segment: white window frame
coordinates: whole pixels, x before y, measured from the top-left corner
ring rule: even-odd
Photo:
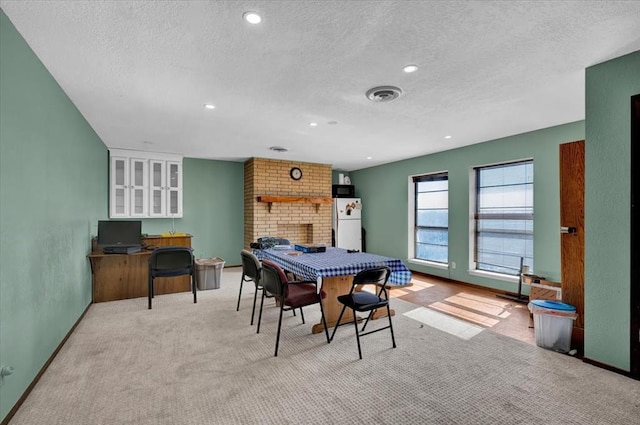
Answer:
[[[469,222],[469,232],[468,273],[475,276],[516,283],[519,281],[519,276],[515,276],[494,272],[477,269],[475,260],[476,238],[476,224],[475,215],[477,204],[477,196],[476,169],[502,165],[506,165],[524,162],[533,161],[533,157],[530,158],[523,158],[511,161],[503,161],[471,166],[469,169],[469,212],[468,216]],[[534,175],[534,192],[535,190],[535,173]],[[534,201],[534,214],[535,212],[535,199]]]
[[[443,270],[448,270],[449,264],[442,263],[420,259],[416,258],[415,247],[415,210],[416,206],[415,201],[415,184],[413,180],[416,177],[434,174],[448,174],[448,170],[442,170],[434,172],[414,174],[408,176],[407,184],[408,216],[408,229],[407,227],[408,235],[407,257],[409,263],[421,265]]]

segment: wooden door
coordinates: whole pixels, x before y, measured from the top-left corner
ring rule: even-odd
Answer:
[[[561,267],[562,301],[577,308],[578,317],[574,322],[572,340],[572,347],[577,349],[582,355],[584,346],[584,210],[585,146],[584,141],[577,141],[560,145],[560,211],[561,235]]]

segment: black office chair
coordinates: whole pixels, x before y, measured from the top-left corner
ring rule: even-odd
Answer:
[[[268,260],[263,260],[262,277],[262,294],[257,331],[259,333],[264,300],[268,293],[274,296],[278,301],[280,308],[274,357],[278,354],[279,341],[282,321],[282,314],[285,309],[300,309],[302,322],[305,323],[302,307],[318,303],[320,306],[322,320],[328,344],[330,342],[328,330],[322,304],[322,299],[327,297],[324,291],[317,292],[317,281],[289,281],[283,269],[276,264]]]
[[[148,282],[148,308],[152,310],[152,298],[154,298],[154,279],[157,277],[171,277],[183,275],[189,275],[194,299],[194,303],[197,303],[194,256],[191,248],[176,246],[157,247],[152,253],[149,259]]]
[[[253,325],[254,319],[257,296],[258,291],[262,289],[261,283],[262,271],[262,266],[259,260],[253,253],[247,250],[242,250],[241,253],[242,265],[243,269],[241,277],[240,286],[236,311],[239,311],[242,290],[244,282],[252,282],[255,284],[255,288],[251,320],[251,325]]]
[[[331,336],[332,341],[346,308],[352,309],[360,360],[362,358],[360,337],[386,329],[390,329],[394,349],[396,346],[392,324],[388,298],[387,283],[390,273],[390,269],[386,267],[381,267],[364,270],[360,272],[354,277],[351,289],[349,294],[338,296],[338,300],[343,306]],[[386,306],[389,325],[368,332],[364,332],[367,325],[375,310]],[[368,316],[361,330],[359,331],[356,312],[369,312]],[[368,285],[372,285],[379,289],[378,293],[373,293],[361,291],[355,291],[358,286],[362,287]],[[384,294],[384,299],[380,296]]]

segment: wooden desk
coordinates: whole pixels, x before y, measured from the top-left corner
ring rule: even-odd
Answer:
[[[191,235],[162,236],[161,235],[144,237],[142,241],[143,246],[151,248],[134,254],[105,254],[97,248],[95,238],[92,242],[92,252],[87,256],[91,265],[93,302],[100,302],[142,297],[146,297],[148,289],[148,262],[153,248],[163,246],[182,246],[191,247]],[[156,278],[155,294],[162,294],[191,291],[190,277],[186,275],[170,278]]]
[[[337,301],[337,296],[349,293],[352,285],[354,275],[362,270],[374,267],[387,266],[391,271],[389,287],[410,285],[411,273],[408,269],[400,260],[367,253],[347,253],[345,249],[327,247],[325,253],[313,253],[296,256],[288,255],[286,250],[271,249],[254,251],[259,259],[268,259],[274,262],[284,269],[290,271],[304,279],[317,280],[327,295],[323,302],[323,307],[328,327],[335,327],[342,305]],[[347,308],[340,323],[353,322],[353,313]],[[322,323],[316,323],[312,329],[313,334],[325,331]],[[386,310],[375,313],[373,318],[386,317]]]

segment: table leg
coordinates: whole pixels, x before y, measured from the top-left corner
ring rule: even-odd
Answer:
[[[322,287],[327,296],[323,301],[323,307],[326,321],[328,327],[335,327],[343,305],[337,301],[337,296],[349,293],[352,284],[353,276],[340,276],[335,277],[323,278]],[[343,315],[341,323],[349,323],[353,321],[353,315],[351,310],[347,309]],[[319,333],[324,331],[322,321],[312,326],[312,333]]]
[[[325,278],[323,279],[322,288],[327,295],[323,302],[323,307],[326,321],[329,328],[336,326],[338,318],[343,306],[336,298],[340,295],[348,294],[352,287],[353,275],[344,276]],[[341,324],[349,323],[353,323],[353,314],[350,309],[346,309],[341,320]],[[387,316],[386,309],[380,309],[375,312],[371,319],[376,319]],[[321,320],[320,322],[313,325],[312,330],[314,334],[323,332],[324,328]],[[395,314],[394,310],[391,310],[391,316]],[[356,319],[362,321],[361,316]]]

